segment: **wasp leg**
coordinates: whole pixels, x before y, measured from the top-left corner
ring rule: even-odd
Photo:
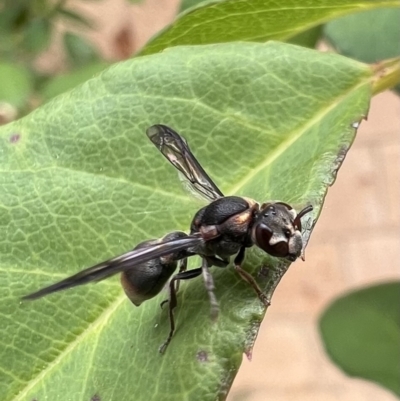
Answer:
[[[187,269],[187,258],[186,258],[181,261],[181,262],[179,270],[179,273],[185,272]],[[179,279],[176,279],[175,286],[175,292],[178,292],[179,288]],[[167,302],[168,304],[169,299],[166,299],[160,303],[160,307],[163,308],[163,307]]]
[[[257,294],[259,298],[264,305],[268,307],[271,304],[270,301],[265,294],[264,294],[255,280],[250,274],[241,268],[241,265],[244,259],[245,253],[245,249],[243,246],[235,258],[234,263],[234,267],[236,271],[240,276],[243,280],[250,284]]]
[[[229,265],[229,260],[220,259],[220,258],[213,256],[202,256],[207,262],[209,266],[226,267]]]
[[[180,264],[179,273],[185,272],[187,269],[187,258],[186,258],[182,260]],[[178,280],[176,280],[175,291],[178,292],[179,290],[179,285],[180,281]]]
[[[203,258],[202,267],[201,267],[203,278],[205,285],[205,287],[208,293],[211,307],[211,320],[216,321],[218,317],[219,311],[219,304],[214,293],[215,287],[213,278],[209,270],[209,264],[207,259]]]
[[[177,301],[176,292],[175,282],[179,280],[186,280],[194,278],[202,274],[202,268],[198,268],[190,270],[177,273],[171,280],[169,284],[169,297],[168,301],[163,302],[169,302],[169,311],[170,327],[170,331],[168,336],[165,342],[160,346],[159,351],[160,353],[164,353],[172,338],[175,330],[175,325],[173,311],[177,305]]]

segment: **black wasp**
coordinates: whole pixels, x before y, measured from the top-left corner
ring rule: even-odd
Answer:
[[[160,348],[160,352],[164,352],[172,337],[175,329],[173,311],[177,304],[176,294],[180,280],[186,280],[202,275],[210,298],[212,318],[216,318],[218,314],[218,303],[214,294],[214,283],[208,268],[212,266],[227,267],[231,255],[236,255],[233,264],[239,276],[251,285],[263,303],[268,306],[269,302],[252,276],[241,268],[246,248],[256,245],[270,255],[295,261],[299,256],[303,257],[303,244],[301,232],[301,218],[312,210],[312,206],[307,206],[297,214],[291,206],[282,202],[266,202],[261,205],[252,199],[235,196],[224,196],[204,170],[191,152],[185,139],[169,127],[162,125],[154,125],[147,130],[147,136],[168,160],[187,180],[190,187],[211,202],[196,213],[191,223],[189,235],[179,231],[170,233],[159,239],[148,240],[139,244],[131,251],[84,270],[59,282],[24,297],[23,299],[36,299],[54,292],[95,281],[100,281],[121,271],[121,283],[128,298],[137,306],[158,294],[169,280],[169,306],[170,332],[166,341]],[[187,258],[198,254],[202,260],[201,267],[186,271]],[[179,266],[179,272],[173,275]]]

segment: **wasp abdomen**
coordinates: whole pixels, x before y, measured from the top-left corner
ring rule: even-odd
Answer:
[[[149,261],[136,266],[131,269],[121,273],[121,284],[127,296],[134,305],[138,306],[143,302],[154,297],[159,294],[177,268],[179,260],[191,255],[188,251],[175,252]],[[180,238],[187,237],[186,233],[177,231],[168,234],[160,239],[145,241],[137,245],[134,249],[150,247],[155,244]]]

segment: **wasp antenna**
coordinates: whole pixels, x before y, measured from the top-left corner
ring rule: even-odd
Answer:
[[[303,217],[306,214],[312,211],[313,210],[313,206],[311,205],[309,205],[307,206],[301,210],[297,216],[295,217],[299,218]]]
[[[306,214],[312,211],[313,210],[313,206],[312,205],[308,205],[299,212],[295,218],[293,222],[293,226],[297,229],[301,230],[301,218]]]

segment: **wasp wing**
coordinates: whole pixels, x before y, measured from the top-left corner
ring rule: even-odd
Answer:
[[[117,273],[131,269],[138,265],[160,257],[196,246],[203,242],[202,236],[198,233],[186,237],[164,242],[143,248],[138,248],[119,256],[96,265],[83,270],[78,273],[38,291],[23,297],[22,300],[31,300],[39,298],[52,293],[88,283],[94,281],[100,281]]]
[[[147,129],[146,134],[159,150],[175,168],[181,172],[188,181],[190,188],[210,202],[224,196],[223,194],[202,167],[192,153],[185,139],[172,129],[164,125],[154,125]]]

